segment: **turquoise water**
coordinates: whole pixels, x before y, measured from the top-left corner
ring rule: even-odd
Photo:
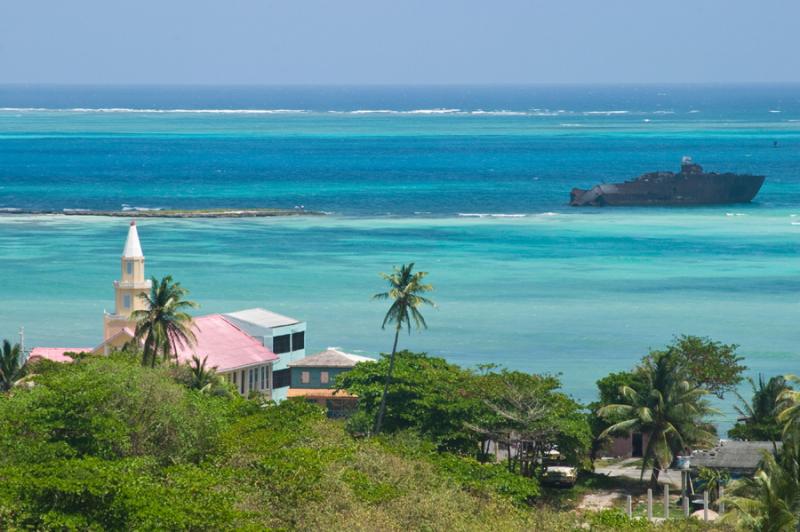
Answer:
[[[150,274],[174,274],[208,313],[260,306],[309,321],[308,350],[334,346],[371,354],[390,348],[391,334],[379,328],[385,306],[369,298],[383,288],[377,273],[411,260],[430,274],[439,308],[425,311],[431,329],[402,338],[402,346],[435,354],[468,366],[490,362],[528,371],[560,373],[567,390],[583,401],[593,399],[595,380],[610,371],[628,368],[651,348],[663,346],[676,334],[696,334],[739,345],[752,374],[800,373],[797,342],[800,230],[800,110],[796,88],[699,89],[662,93],[658,89],[550,93],[537,105],[537,93],[479,93],[448,104],[448,94],[350,93],[337,99],[318,94],[303,101],[263,100],[241,93],[226,107],[204,92],[189,112],[164,112],[191,106],[168,90],[160,107],[141,93],[102,92],[92,97],[64,90],[46,96],[0,90],[0,208],[27,209],[244,206],[304,207],[334,213],[326,217],[222,220],[142,220],[138,224]],[[27,345],[91,346],[100,341],[103,309],[113,306],[112,286],[127,227],[125,219],[28,215],[0,217],[0,336],[12,336],[24,325]],[[768,181],[753,204],[710,208],[575,210],[565,205],[570,187],[675,167],[685,153],[711,169],[765,173]],[[395,113],[354,113],[370,104]],[[306,112],[268,112],[293,103]],[[726,426],[733,418],[729,406],[719,422]],[[249,112],[208,112],[225,107]],[[461,110],[432,113],[437,106]]]

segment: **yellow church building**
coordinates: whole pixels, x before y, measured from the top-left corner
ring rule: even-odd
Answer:
[[[175,357],[179,363],[191,362],[193,356],[207,359],[207,365],[234,385],[240,394],[261,393],[277,399],[285,398],[289,385],[287,363],[305,356],[304,340],[306,323],[257,308],[226,314],[214,314],[192,318],[192,327],[197,341],[192,345],[175,345]],[[121,269],[120,278],[113,283],[115,304],[113,313],[105,312],[103,318],[103,342],[92,348],[35,347],[31,352],[29,359],[43,358],[59,362],[73,361],[66,353],[88,353],[106,355],[135,340],[136,322],[131,316],[136,310],[147,310],[147,299],[141,296],[151,293],[152,283],[145,275],[145,260],[135,221],[131,221],[120,261]],[[273,367],[277,363],[279,370],[273,376]]]
[[[121,259],[121,274],[119,280],[114,281],[115,301],[115,309],[113,313],[104,312],[104,326],[103,343],[94,350],[108,354],[111,350],[120,348],[134,338],[136,325],[131,316],[134,311],[147,309],[146,299],[141,297],[150,293],[152,281],[145,278],[145,258],[142,251],[135,220],[131,220]]]

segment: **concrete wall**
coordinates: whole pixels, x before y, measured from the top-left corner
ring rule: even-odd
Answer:
[[[263,344],[270,349],[273,350],[273,339],[278,336],[286,335],[290,335],[297,332],[306,332],[307,329],[305,321],[291,325],[273,328],[270,332],[270,334],[263,337]],[[288,363],[304,358],[306,355],[305,347],[297,349],[292,345],[292,350],[285,353],[276,354],[280,359],[274,363],[274,369],[279,370],[288,368]]]

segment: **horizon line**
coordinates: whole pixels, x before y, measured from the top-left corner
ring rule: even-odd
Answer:
[[[0,88],[32,87],[43,88],[218,88],[394,88],[446,88],[450,87],[493,88],[537,88],[560,87],[695,87],[800,86],[800,80],[794,81],[625,81],[535,82],[423,82],[419,83],[391,82],[339,83],[335,82],[303,83],[221,83],[199,82],[188,83],[158,82],[1,82]]]

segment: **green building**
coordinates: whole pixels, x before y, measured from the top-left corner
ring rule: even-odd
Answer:
[[[289,363],[290,373],[290,386],[287,397],[304,397],[311,402],[314,402],[327,409],[329,417],[344,417],[355,408],[357,397],[346,392],[335,388],[336,377],[340,374],[350,370],[357,364],[363,362],[376,362],[371,358],[346,353],[336,348],[329,348],[324,351]]]

